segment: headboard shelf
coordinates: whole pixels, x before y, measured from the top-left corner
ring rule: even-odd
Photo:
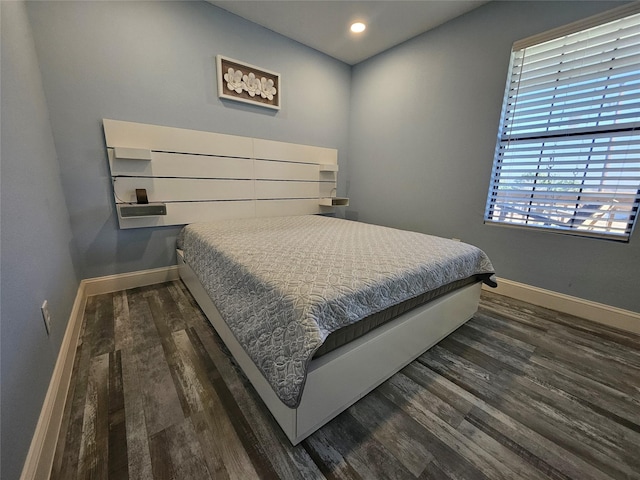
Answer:
[[[118,213],[121,218],[128,218],[153,217],[162,215],[166,215],[166,204],[162,203],[151,203],[147,204],[118,204]]]
[[[116,207],[120,229],[174,225],[231,218],[327,213],[333,209],[321,205],[321,198],[330,197],[336,191],[337,149],[295,144],[255,138],[104,119],[103,124]],[[166,204],[166,215],[123,217],[120,206],[136,202],[135,189],[146,189],[150,203]]]
[[[349,204],[349,199],[345,197],[327,197],[325,198],[321,198],[320,201],[320,205],[323,206],[348,206]]]
[[[151,161],[151,150],[146,149],[134,148],[118,147],[114,147],[114,157],[119,160],[138,160]]]

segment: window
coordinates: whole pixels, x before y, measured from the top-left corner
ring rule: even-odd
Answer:
[[[638,214],[640,194],[640,15],[638,5],[634,4],[517,43],[513,46],[485,214],[485,222],[546,229],[550,231],[628,241]]]

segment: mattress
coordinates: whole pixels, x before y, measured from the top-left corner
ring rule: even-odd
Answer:
[[[345,326],[329,334],[323,343],[314,354],[313,358],[318,358],[353,341],[358,338],[413,309],[426,304],[442,296],[471,284],[482,281],[485,276],[479,275],[475,275],[465,279],[459,280],[422,294],[368,316],[355,323]]]
[[[180,233],[177,246],[184,251],[184,260],[191,267],[236,338],[284,404],[294,409],[300,401],[309,363],[330,334],[365,318],[447,285],[479,275],[489,282],[494,269],[486,254],[474,246],[428,235],[327,217],[309,215],[294,217],[259,218],[187,225]]]

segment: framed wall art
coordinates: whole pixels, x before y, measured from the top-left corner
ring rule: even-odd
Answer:
[[[221,98],[228,99],[278,110],[281,106],[281,81],[280,74],[217,54],[216,58],[218,95]]]

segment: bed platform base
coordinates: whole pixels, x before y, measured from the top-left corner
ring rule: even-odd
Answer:
[[[406,313],[356,340],[312,361],[300,404],[295,410],[283,404],[229,329],[190,266],[184,262],[182,252],[178,249],[178,263],[180,276],[221,338],[293,445],[297,444],[335,417],[471,318],[478,309],[481,287],[480,282],[462,288]]]

